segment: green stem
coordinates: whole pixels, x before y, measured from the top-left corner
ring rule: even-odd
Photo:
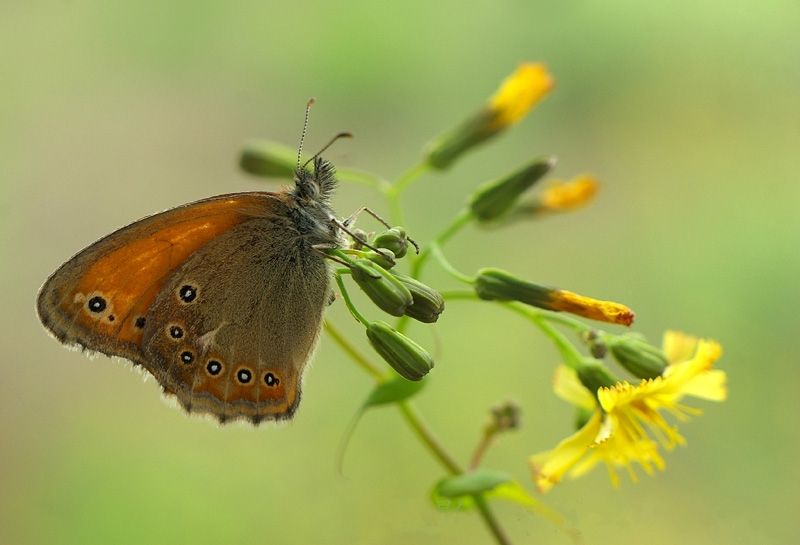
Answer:
[[[363,325],[368,328],[370,322],[357,310],[351,299],[340,274],[335,274],[335,280],[339,288],[341,294],[348,309],[353,317]]]
[[[415,435],[441,465],[452,475],[463,474],[463,470],[451,455],[447,451],[433,432],[427,427],[411,404],[404,401],[397,404],[402,416]],[[326,319],[325,324],[326,331],[331,337],[358,365],[379,382],[383,378],[383,374]],[[499,545],[511,545],[510,541],[482,495],[473,496],[478,512],[488,529]]]
[[[477,508],[488,528],[499,545],[512,545],[510,540],[494,515],[485,499],[482,495],[473,496]]]
[[[459,271],[447,260],[438,243],[434,242],[430,247],[432,253],[444,270],[461,282],[472,285],[476,282],[474,278]]]
[[[330,337],[336,342],[343,351],[353,359],[360,367],[377,380],[382,380],[384,373],[368,359],[343,336],[342,333],[328,320],[324,320],[324,326],[325,330]]]
[[[446,243],[465,226],[472,221],[473,217],[471,213],[468,209],[463,209],[454,219],[434,240],[430,246],[426,247],[412,264],[411,270],[411,274],[415,279],[419,277],[425,264],[431,255],[433,245],[442,246]]]
[[[525,317],[533,323],[548,336],[555,345],[564,359],[566,364],[573,368],[580,366],[584,357],[572,343],[560,332],[551,326],[543,317],[541,312],[521,304],[513,302],[503,302],[503,306]]]
[[[393,184],[390,191],[395,194],[400,195],[411,185],[419,179],[423,174],[429,170],[430,166],[427,162],[422,162],[410,168]]]
[[[424,424],[414,408],[407,402],[399,402],[397,405],[403,417],[418,439],[426,446],[429,451],[449,473],[455,475],[463,473],[463,471],[441,444],[438,439]]]
[[[533,308],[517,302],[499,302],[504,307],[522,316],[532,322],[548,336],[556,346],[567,364],[575,368],[584,358],[575,346],[560,332],[551,326],[548,321],[561,323],[579,331],[584,331],[592,328],[570,317],[557,314],[553,312]],[[464,300],[483,301],[472,290],[452,290],[440,292],[446,301],[458,300]]]

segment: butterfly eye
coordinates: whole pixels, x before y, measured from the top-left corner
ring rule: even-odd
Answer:
[[[178,295],[181,301],[187,304],[192,302],[196,299],[197,295],[197,288],[194,286],[189,284],[185,284],[180,287],[178,291]]]
[[[87,306],[89,310],[96,313],[100,313],[106,309],[107,305],[106,299],[100,296],[95,296],[88,300]]]
[[[192,363],[194,360],[194,356],[192,352],[190,351],[184,351],[180,354],[180,358],[183,363],[188,364]]]
[[[251,382],[252,378],[252,373],[249,369],[243,368],[238,370],[236,376],[238,381],[243,384],[247,384]]]
[[[168,333],[171,338],[176,339],[181,339],[184,335],[184,331],[180,326],[176,325],[170,325],[168,328]]]
[[[280,382],[278,378],[276,378],[274,374],[270,372],[267,372],[264,377],[264,381],[267,386],[272,387],[277,386]]]
[[[214,360],[209,360],[206,366],[206,369],[209,374],[213,376],[216,376],[220,374],[222,370],[222,365],[220,361]]]

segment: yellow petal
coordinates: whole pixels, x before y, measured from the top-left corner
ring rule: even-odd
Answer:
[[[684,394],[712,401],[724,401],[727,397],[727,387],[726,385],[727,379],[725,371],[715,369],[701,374],[695,377],[686,383],[682,390]]]
[[[577,208],[589,202],[595,196],[599,184],[594,177],[587,175],[583,175],[573,178],[570,182],[559,181],[552,181],[550,187],[546,188],[540,197],[540,202],[543,207],[549,210],[556,211],[563,211]]]
[[[601,423],[601,416],[600,412],[595,412],[591,419],[580,429],[572,435],[561,441],[553,450],[535,455],[530,458],[530,463],[535,483],[540,492],[546,492],[562,479],[563,475],[585,455],[597,436]]]
[[[516,71],[504,80],[497,92],[490,99],[488,107],[494,114],[491,130],[498,130],[514,124],[523,118],[531,108],[543,98],[552,89],[554,82],[545,65],[538,63],[524,63],[518,67]]]
[[[680,332],[667,330],[664,334],[663,343],[663,350],[667,358],[670,363],[679,363],[690,359],[694,356],[697,346],[698,338]]]
[[[633,323],[635,316],[634,312],[625,305],[615,302],[598,300],[565,290],[553,290],[550,295],[549,308],[570,313],[587,318],[599,321],[629,326]]]
[[[590,410],[596,408],[596,401],[594,397],[587,388],[583,386],[574,370],[564,365],[561,365],[556,368],[553,381],[553,386],[554,392],[557,396],[575,406]]]

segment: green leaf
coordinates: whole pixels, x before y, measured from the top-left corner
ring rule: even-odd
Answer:
[[[503,484],[511,481],[511,477],[504,473],[492,470],[479,469],[471,472],[445,478],[436,483],[431,493],[431,499],[436,507],[443,510],[464,510],[474,507],[473,496],[489,492]]]
[[[362,411],[372,407],[394,403],[408,399],[417,394],[425,385],[427,381],[411,381],[398,377],[388,381],[382,382],[376,386],[367,398],[362,406]]]
[[[574,543],[581,543],[582,539],[578,530],[569,524],[565,517],[557,511],[531,495],[524,487],[505,473],[487,469],[481,469],[471,472],[442,479],[434,487],[431,493],[431,498],[435,506],[441,510],[468,510],[475,506],[474,496],[483,495],[488,499],[498,499],[512,502],[520,505],[530,512],[548,521],[561,531],[568,535]]]
[[[365,412],[371,408],[399,402],[409,399],[421,391],[427,381],[410,381],[398,376],[398,377],[377,384],[354,416],[343,436],[338,452],[336,465],[341,474],[346,449],[358,423]]]

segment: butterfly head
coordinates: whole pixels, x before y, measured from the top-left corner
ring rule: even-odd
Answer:
[[[328,207],[336,186],[335,170],[332,164],[318,155],[309,160],[313,162],[313,170],[309,170],[304,166],[297,169],[295,173],[295,188],[291,191],[292,195],[301,205],[310,206],[316,205]]]

